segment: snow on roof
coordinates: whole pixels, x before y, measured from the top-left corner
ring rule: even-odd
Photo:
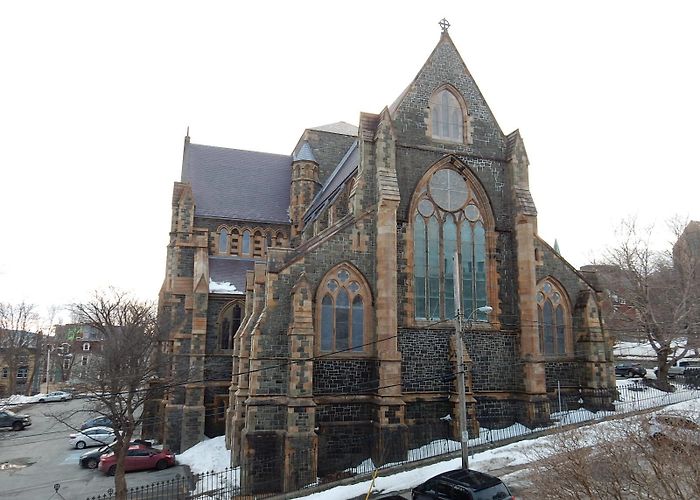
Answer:
[[[237,292],[237,288],[229,282],[219,282],[213,281],[210,277],[209,284],[209,293],[233,293]]]

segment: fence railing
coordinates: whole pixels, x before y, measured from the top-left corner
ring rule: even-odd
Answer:
[[[689,384],[677,383],[675,392],[665,392],[641,382],[619,387],[607,407],[594,412],[587,410],[584,406],[584,393],[555,394],[555,398],[550,401],[551,411],[551,422],[546,425],[530,428],[518,423],[505,427],[480,419],[480,433],[469,440],[470,453],[474,453],[497,444],[525,438],[538,433],[549,432],[563,426],[582,424],[606,418],[613,415],[620,416],[699,398],[700,392],[696,383]],[[271,478],[269,488],[261,488],[271,493],[257,493],[253,496],[243,495],[241,488],[241,472],[239,467],[178,477],[167,480],[129,489],[127,500],[224,500],[248,498],[262,498],[280,493],[281,477]],[[433,427],[435,438],[404,453],[401,460],[381,460],[382,465],[376,465],[371,459],[355,460],[353,465],[309,483],[304,488],[311,488],[351,477],[359,479],[370,477],[375,470],[405,465],[426,459],[448,455],[460,451],[460,443],[449,438],[449,419],[445,419],[443,435]],[[306,465],[311,458],[307,452],[292,458],[293,462]],[[262,463],[256,462],[256,467],[272,470],[280,470],[277,462]],[[102,495],[92,496],[86,500],[110,500],[114,498],[113,490]],[[589,391],[585,395],[588,399],[597,395]],[[605,394],[610,395],[610,391],[605,389]]]

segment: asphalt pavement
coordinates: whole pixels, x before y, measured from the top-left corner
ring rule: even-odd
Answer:
[[[114,486],[114,479],[96,470],[84,469],[78,463],[79,456],[85,451],[71,448],[68,443],[68,435],[86,419],[94,414],[89,411],[90,402],[84,398],[65,402],[31,404],[13,412],[31,415],[33,425],[21,431],[0,430],[0,499],[27,500],[47,500],[51,498],[63,498],[67,500],[84,500],[90,497],[104,494]],[[184,466],[177,466],[161,471],[147,471],[126,473],[128,487],[140,486],[173,478],[177,474],[183,476],[187,473]]]

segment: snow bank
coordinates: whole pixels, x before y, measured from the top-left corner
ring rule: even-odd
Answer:
[[[13,395],[7,398],[0,400],[0,409],[6,409],[12,411],[14,407],[24,404],[29,404],[38,402],[40,398],[46,396],[46,394],[41,393],[33,396]]]
[[[188,465],[194,474],[212,471],[222,471],[230,466],[231,455],[229,450],[226,449],[225,442],[225,436],[220,436],[215,438],[205,440],[190,448],[181,454],[177,455],[176,458],[179,463]]]

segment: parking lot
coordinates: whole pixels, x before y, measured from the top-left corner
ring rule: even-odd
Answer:
[[[90,402],[80,399],[71,401],[28,405],[14,412],[31,415],[33,425],[21,431],[0,430],[0,499],[27,500],[42,500],[51,498],[55,493],[55,485],[60,485],[57,498],[84,500],[90,496],[104,494],[114,486],[114,479],[98,471],[81,468],[77,459],[85,450],[70,449],[67,436],[73,432],[72,427],[78,428],[85,419],[94,414],[89,413]],[[185,467],[177,466],[161,471],[129,472],[126,476],[128,487],[134,487],[171,479],[177,474],[186,475]]]

